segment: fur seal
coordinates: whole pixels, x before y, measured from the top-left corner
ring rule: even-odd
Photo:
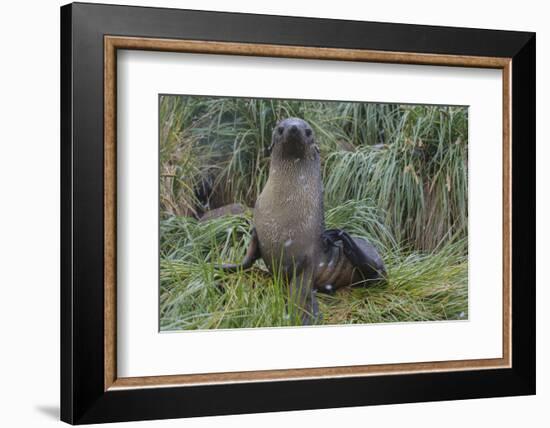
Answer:
[[[288,118],[279,122],[274,129],[270,148],[271,160],[268,179],[255,204],[251,240],[245,257],[240,264],[225,264],[220,267],[228,271],[250,268],[257,259],[262,258],[271,273],[280,271],[289,285],[289,297],[296,304],[288,306],[300,309],[303,324],[313,324],[318,318],[316,292],[332,292],[341,287],[384,278],[386,273],[384,264],[375,247],[364,239],[350,236],[346,231],[335,229],[325,230],[320,154],[312,128],[306,121],[298,118]]]

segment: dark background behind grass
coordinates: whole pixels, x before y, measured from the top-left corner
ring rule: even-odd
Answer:
[[[269,158],[266,153],[276,121],[291,116],[301,117],[313,126],[321,150],[327,227],[343,228],[354,235],[365,237],[378,247],[388,267],[389,282],[368,287],[342,290],[332,296],[320,296],[324,324],[461,319],[467,319],[467,162],[468,124],[467,107],[223,98],[166,95],[160,97],[160,214],[161,270],[160,324],[162,330],[287,326],[300,324],[285,315],[285,288],[279,279],[270,277],[260,262],[250,271],[227,275],[214,270],[213,263],[224,261],[240,261],[248,244],[252,210],[240,209],[238,214],[198,221],[208,211],[233,203],[240,203],[242,207],[252,207],[268,176]]]

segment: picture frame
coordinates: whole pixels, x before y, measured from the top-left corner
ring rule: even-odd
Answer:
[[[535,33],[290,17],[74,3],[61,7],[61,420],[76,424],[354,406],[535,394]],[[311,368],[121,378],[117,376],[116,213],[117,50],[133,50],[245,56],[502,69],[503,179],[503,287],[502,358],[376,365]]]

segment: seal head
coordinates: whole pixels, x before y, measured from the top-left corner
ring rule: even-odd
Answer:
[[[301,119],[292,117],[280,121],[274,129],[272,138],[272,142],[269,150],[273,157],[277,157],[283,159],[302,159],[312,157],[319,153],[318,147],[315,143],[315,137],[312,129],[308,123]]]

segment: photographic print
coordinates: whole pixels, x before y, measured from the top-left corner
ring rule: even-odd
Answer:
[[[468,107],[462,106],[420,105],[301,100],[208,97],[168,94],[159,96],[160,331],[459,320],[468,319]]]
[[[145,420],[535,394],[535,162],[535,33],[507,31],[107,5],[72,4],[61,7],[61,420],[74,424]]]

